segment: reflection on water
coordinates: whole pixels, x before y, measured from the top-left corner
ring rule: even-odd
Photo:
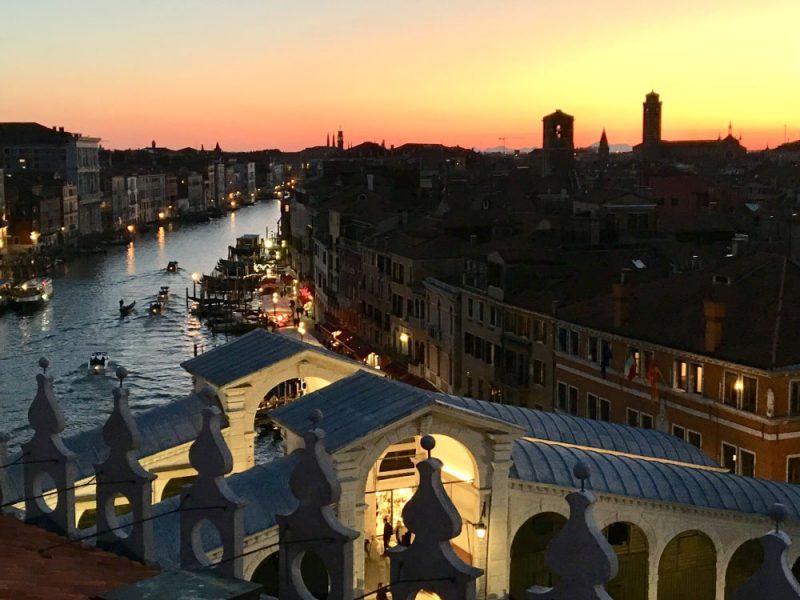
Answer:
[[[36,392],[37,359],[43,355],[49,359],[58,397],[66,417],[68,432],[102,423],[111,411],[115,368],[120,364],[130,371],[125,385],[130,389],[130,405],[137,410],[161,404],[191,392],[191,377],[178,365],[193,356],[195,344],[207,350],[226,341],[225,336],[214,336],[187,312],[184,299],[186,290],[192,288],[191,272],[209,273],[238,236],[248,233],[264,234],[266,228],[273,232],[280,212],[276,202],[258,204],[209,223],[167,228],[140,234],[128,247],[109,247],[107,254],[78,257],[54,276],[54,298],[44,309],[27,314],[10,311],[0,317],[0,427],[13,435],[12,445],[27,439],[27,412],[30,400]],[[106,351],[111,363],[104,374],[92,375],[88,369],[88,358],[93,351]],[[171,288],[163,315],[149,316],[146,309],[163,284]],[[137,303],[134,313],[120,318],[118,307],[119,299]],[[169,260],[178,260],[178,273],[168,273],[165,266]]]

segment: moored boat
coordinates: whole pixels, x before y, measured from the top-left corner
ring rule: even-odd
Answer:
[[[52,298],[54,289],[52,279],[48,277],[41,277],[28,280],[13,290],[14,301],[20,306],[32,306],[48,302]]]
[[[169,261],[169,262],[166,268],[167,272],[174,273],[178,272],[178,261]]]
[[[169,292],[169,287],[167,286],[161,286],[161,287],[158,293],[158,299],[164,302],[167,298],[168,300]]]
[[[161,314],[163,310],[163,303],[160,301],[154,301],[149,304],[148,311],[151,315]]]

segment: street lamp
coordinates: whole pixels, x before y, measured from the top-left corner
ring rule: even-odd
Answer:
[[[202,277],[201,273],[197,272],[193,272],[191,277],[193,282],[193,296],[197,297],[196,296],[196,284],[200,281]]]
[[[272,296],[273,306],[273,314],[275,318],[276,316],[276,310],[278,298],[278,294],[277,292],[273,292]]]

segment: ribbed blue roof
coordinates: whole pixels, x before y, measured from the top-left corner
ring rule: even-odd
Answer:
[[[672,435],[658,431],[594,420],[561,413],[555,413],[460,397],[446,396],[444,402],[521,426],[526,429],[528,435],[536,438],[645,456],[666,459],[707,466],[719,465],[701,450]]]
[[[436,393],[393,381],[364,372],[359,372],[270,412],[270,417],[289,429],[299,434],[309,430],[309,416],[314,409],[322,410],[323,416],[320,426],[326,433],[326,447],[329,452],[333,452],[370,433],[414,413],[421,408],[434,402]]]
[[[213,396],[202,393],[197,393],[133,415],[141,435],[141,445],[137,455],[142,458],[196,439],[202,424],[202,409],[214,401]],[[64,442],[67,448],[75,453],[79,480],[94,474],[94,464],[104,461],[108,454],[108,449],[102,437],[102,425],[64,438]],[[21,465],[6,469],[10,488],[10,501],[21,499],[23,495],[23,470]],[[9,457],[9,463],[20,458],[20,450]],[[223,415],[223,427],[228,425]]]
[[[528,440],[516,440],[512,450],[513,466],[509,475],[516,479],[573,488],[580,484],[572,475],[573,466],[580,460],[589,465],[592,474],[587,486],[594,491],[686,505],[764,515],[775,502],[784,503],[792,519],[800,519],[800,486],[736,475],[712,470],[616,455]]]
[[[181,366],[191,374],[200,376],[215,386],[223,386],[256,372],[304,351],[310,351],[334,357],[339,360],[348,361],[345,357],[321,347],[307,344],[286,336],[270,333],[262,329],[256,329],[243,336],[182,363]]]
[[[308,428],[308,416],[313,409],[320,409],[324,415],[322,426],[328,434],[327,447],[332,453],[347,444],[431,404],[447,406],[520,427],[531,437],[572,444],[708,466],[717,466],[715,462],[700,450],[674,436],[656,431],[609,423],[567,415],[516,407],[433,392],[362,372],[350,376],[272,412],[272,418],[299,434]]]
[[[289,478],[300,456],[296,453],[266,464],[256,466],[226,478],[230,487],[237,496],[246,503],[245,510],[245,536],[251,535],[268,529],[276,524],[275,515],[280,514],[289,514],[298,503],[289,489]],[[155,558],[162,568],[174,568],[179,566],[180,522],[180,513],[175,512],[153,520]],[[180,502],[180,496],[175,496],[153,506],[153,515],[160,515],[176,510]],[[215,546],[214,540],[203,538],[205,551],[213,550]],[[129,521],[131,517],[127,515],[121,522]]]

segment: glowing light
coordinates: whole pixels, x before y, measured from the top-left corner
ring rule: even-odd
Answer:
[[[298,326],[298,332],[301,336],[305,335],[306,331],[306,329],[305,322],[301,321]]]
[[[197,272],[193,272],[191,277],[194,282],[196,283],[200,281],[202,277],[201,273]]]
[[[127,231],[130,233],[134,233],[135,229],[134,225],[130,224],[127,227]]]
[[[743,379],[741,377],[739,378],[738,378],[734,384],[734,389],[738,392],[739,392],[743,391],[743,387],[744,387],[743,383]]]
[[[162,211],[161,210],[158,214],[158,218],[161,220],[163,220],[166,218],[166,214]]]
[[[37,243],[39,238],[40,238],[40,233],[36,231],[32,231],[30,235],[30,237],[31,241],[35,244]]]

